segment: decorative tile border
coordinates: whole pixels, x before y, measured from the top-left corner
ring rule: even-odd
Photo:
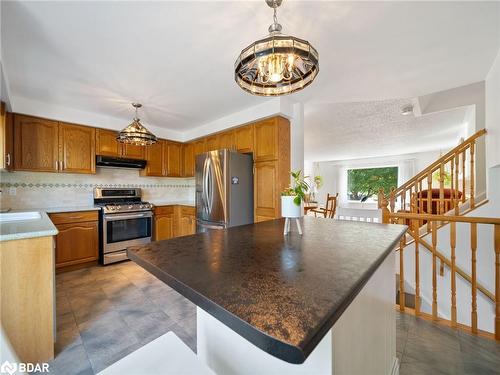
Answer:
[[[194,188],[194,184],[190,185],[191,184],[117,184],[89,183],[85,184],[77,183],[29,183],[7,182],[0,182],[0,188],[8,188],[12,187],[19,188],[73,188],[71,189],[80,188],[94,188],[98,187],[105,188]]]

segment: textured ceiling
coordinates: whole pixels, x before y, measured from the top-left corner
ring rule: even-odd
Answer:
[[[249,95],[237,87],[233,80],[233,63],[240,50],[255,39],[266,34],[273,15],[263,1],[215,2],[94,2],[90,1],[42,2],[2,1],[2,58],[9,81],[12,106],[16,110],[16,97],[131,120],[130,101],[141,101],[144,105],[144,123],[182,132],[267,100]],[[499,2],[313,2],[285,1],[278,14],[285,32],[310,40],[320,53],[320,74],[312,85],[291,98],[307,103],[314,115],[307,117],[307,140],[322,136],[309,133],[322,123],[348,126],[342,133],[351,134],[350,122],[332,118],[332,109],[341,107],[330,103],[367,101],[413,97],[483,80],[493,60],[499,45]],[[383,122],[376,129],[382,132]]]
[[[420,117],[401,115],[401,107],[411,102],[407,99],[375,101],[370,102],[309,105],[306,110],[305,117],[305,159],[309,161],[324,161],[395,155],[440,149],[446,151],[457,144],[460,137],[464,136],[466,129],[464,122],[466,108],[462,108],[424,115]]]

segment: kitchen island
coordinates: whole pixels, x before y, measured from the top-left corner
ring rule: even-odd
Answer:
[[[284,219],[275,220],[156,242],[128,250],[128,257],[197,305],[197,355],[217,374],[249,374],[262,373],[313,374],[391,374],[397,363],[395,349],[395,293],[394,248],[405,231],[405,226],[329,220],[306,217],[301,218],[304,236],[294,232],[283,236]]]

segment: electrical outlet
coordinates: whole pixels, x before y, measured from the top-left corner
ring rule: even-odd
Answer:
[[[9,196],[10,195],[14,195],[14,197],[17,193],[17,191],[16,187],[10,187],[8,191]]]

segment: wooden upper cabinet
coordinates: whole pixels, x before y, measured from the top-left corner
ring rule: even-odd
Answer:
[[[220,148],[219,141],[219,136],[217,135],[213,135],[206,138],[206,151],[212,151],[217,150]]]
[[[183,154],[183,171],[182,176],[185,177],[194,177],[195,173],[195,163],[194,144],[192,143],[187,143],[182,146]]]
[[[145,146],[140,146],[128,144],[122,144],[122,157],[134,159],[145,159],[145,152],[146,154]]]
[[[167,171],[166,175],[170,177],[181,177],[181,171],[182,167],[181,163],[182,159],[181,155],[182,149],[182,144],[174,142],[167,142],[166,149]]]
[[[113,156],[117,157],[121,156],[121,152],[122,146],[116,139],[118,133],[112,130],[96,129],[96,154],[98,155]]]
[[[201,154],[207,151],[206,146],[206,140],[207,139],[203,138],[193,142],[194,148],[194,152],[195,156],[199,154]]]
[[[11,170],[13,169],[13,114],[6,111],[6,107],[4,102],[0,102],[0,169]]]
[[[219,135],[219,145],[220,149],[227,149],[234,150],[235,148],[234,136],[234,132],[232,131],[227,131],[220,134]]]
[[[58,122],[34,117],[16,114],[14,117],[14,165],[16,170],[23,170],[53,172],[57,172],[59,163],[59,138],[58,136],[59,126]]]
[[[165,140],[158,140],[157,142],[149,146],[145,146],[146,152],[146,157],[147,163],[146,168],[140,171],[140,176],[155,176],[160,177],[166,175],[165,160],[164,154]]]
[[[257,161],[276,160],[278,157],[278,122],[277,118],[273,118],[254,123],[254,160]]]
[[[77,125],[62,123],[60,123],[59,133],[60,157],[60,163],[59,168],[61,171],[75,173],[95,173],[95,128]]]
[[[234,140],[235,146],[237,151],[243,153],[249,153],[253,152],[254,142],[254,129],[252,125],[248,125],[241,127],[234,130]]]

